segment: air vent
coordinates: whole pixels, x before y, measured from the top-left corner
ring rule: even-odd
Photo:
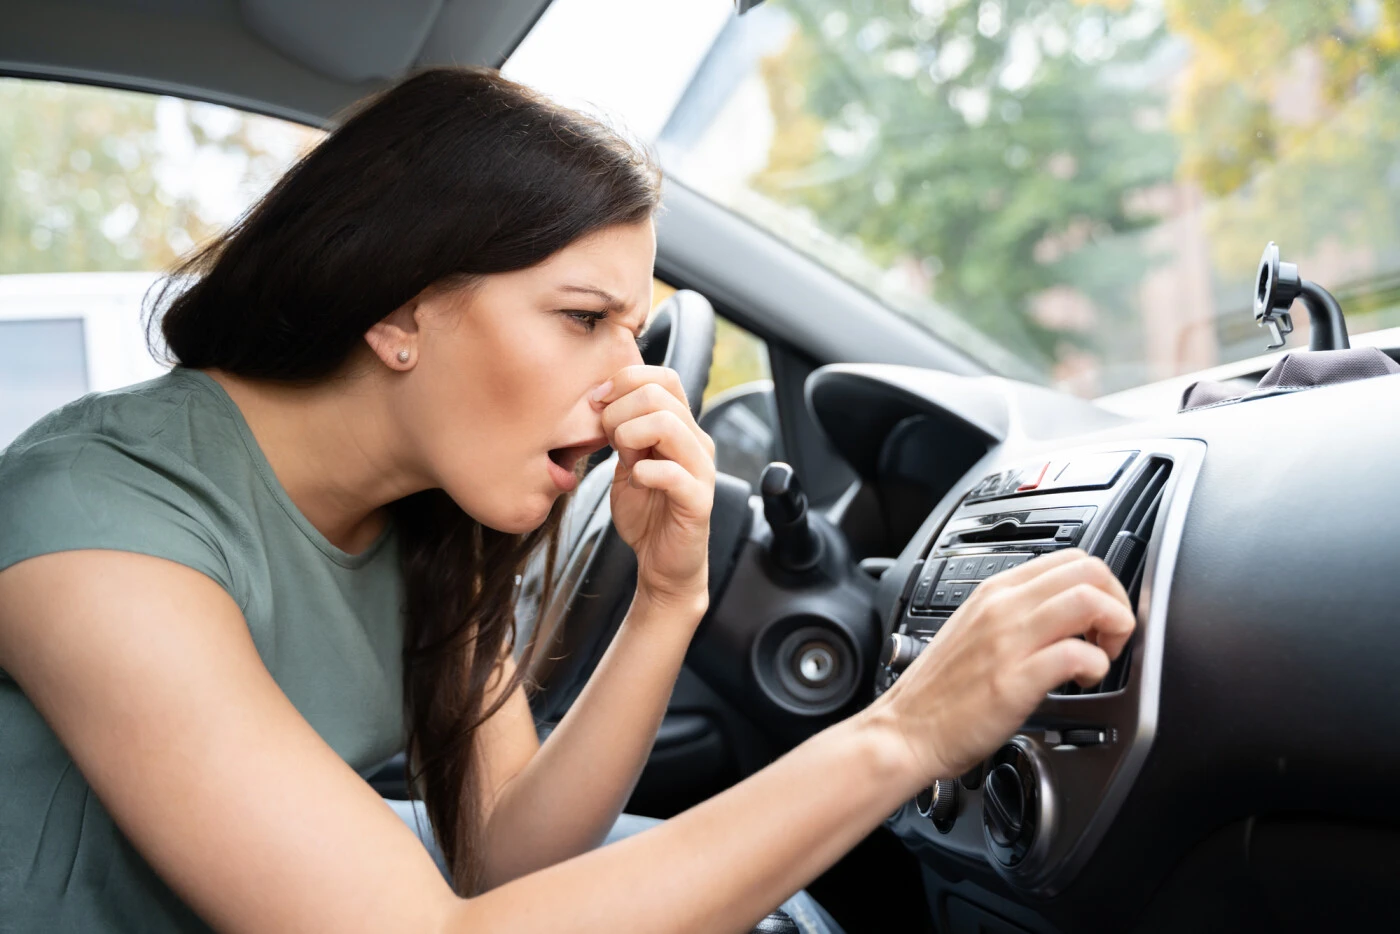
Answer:
[[[1093,551],[1102,558],[1122,583],[1136,614],[1141,591],[1146,555],[1163,499],[1171,469],[1171,462],[1164,458],[1151,458],[1136,476],[1109,517]],[[1051,693],[1069,695],[1105,693],[1120,690],[1126,685],[1132,646],[1131,642],[1113,663],[1103,683],[1083,690],[1072,681]]]

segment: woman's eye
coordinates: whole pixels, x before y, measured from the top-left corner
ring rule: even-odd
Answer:
[[[592,312],[570,311],[565,313],[571,318],[581,323],[587,332],[593,332],[596,328],[599,322],[603,320],[607,317],[607,312]]]

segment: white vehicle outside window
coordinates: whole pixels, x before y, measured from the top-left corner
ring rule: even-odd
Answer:
[[[236,220],[321,133],[306,127],[221,106],[161,96],[51,82],[0,78],[0,450],[42,415],[89,392],[113,389],[158,376],[164,368],[147,350],[142,300],[152,285],[194,247]]]
[[[148,273],[54,273],[0,276],[0,447],[4,446],[40,416],[88,392],[118,388],[159,375],[163,370],[146,349],[141,319],[141,297],[157,277]]]

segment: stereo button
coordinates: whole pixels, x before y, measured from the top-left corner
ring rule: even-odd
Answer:
[[[992,495],[999,489],[1003,482],[1004,478],[1001,473],[987,475],[972,491],[970,495],[974,497],[982,497]]]
[[[979,555],[969,557],[950,559],[947,566],[946,578],[950,580],[967,580],[976,579],[979,565],[982,559]]]
[[[997,555],[985,556],[982,560],[981,560],[975,577],[980,580],[984,580],[998,573],[1003,569],[1005,560],[1003,556]]]
[[[945,608],[949,606],[949,598],[950,584],[946,581],[940,581],[933,586],[930,604],[930,608]]]
[[[943,559],[931,559],[926,562],[921,571],[918,583],[914,590],[909,603],[910,607],[916,609],[926,609],[930,601],[934,584],[943,568]]]
[[[924,578],[916,585],[910,604],[913,608],[924,608],[930,595],[933,585],[932,579]]]

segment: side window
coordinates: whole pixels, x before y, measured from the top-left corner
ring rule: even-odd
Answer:
[[[781,435],[771,376],[767,344],[759,337],[720,316],[717,320],[713,357],[700,423],[716,442],[716,464],[720,471],[744,479],[756,486],[763,469],[770,461],[782,459]],[[674,287],[656,279],[654,291],[655,304],[659,304],[676,291]]]
[[[158,375],[163,369],[147,352],[141,314],[142,298],[157,278],[196,245],[237,219],[302,152],[321,137],[318,130],[221,106],[170,97],[36,80],[0,78],[0,449],[41,415],[87,392],[112,389]]]

